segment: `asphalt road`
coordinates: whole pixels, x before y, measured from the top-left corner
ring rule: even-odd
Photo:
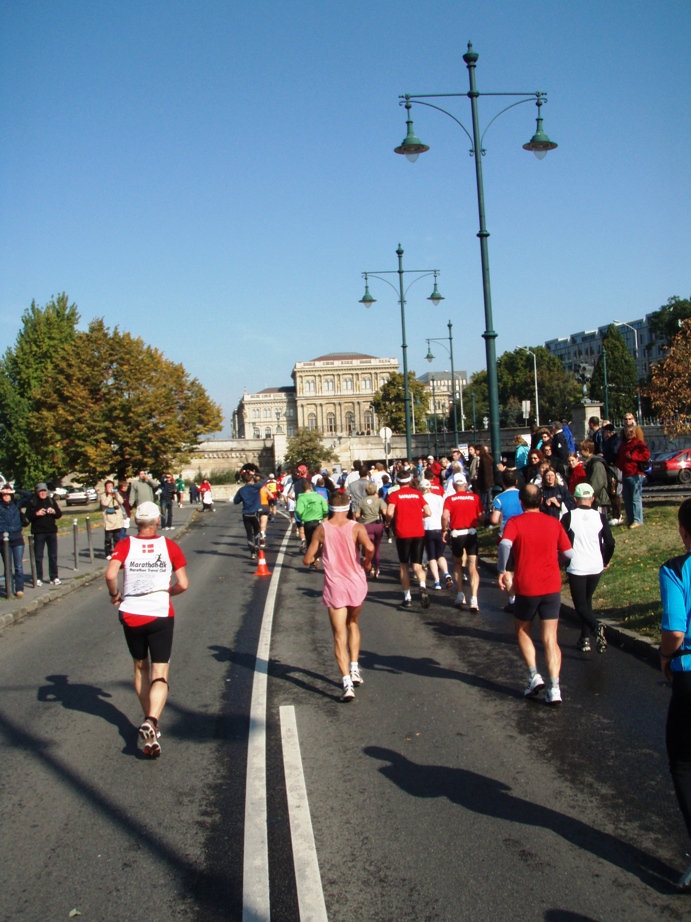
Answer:
[[[611,647],[604,656],[577,654],[574,629],[562,624],[564,706],[556,710],[521,698],[525,677],[499,591],[483,576],[479,616],[454,611],[451,594],[436,593],[430,610],[400,611],[392,546],[384,545],[383,580],[372,585],[361,620],[363,685],[351,704],[342,705],[327,614],[320,597],[322,577],[303,568],[293,538],[278,579],[268,680],[266,736],[266,790],[271,920],[299,920],[294,857],[305,843],[291,838],[279,708],[293,706],[327,918],[363,922],[418,920],[547,920],[551,922],[682,919],[691,915],[691,900],[673,892],[687,846],[666,766],[663,734],[669,691],[654,668]],[[131,661],[104,586],[95,582],[0,634],[0,920],[65,920],[75,908],[84,920],[233,920],[242,918],[246,780],[250,704],[258,639],[271,580],[254,578],[237,509],[219,504],[217,515],[202,515],[182,540],[192,588],[176,600],[176,627],[169,702],[162,723],[162,758],[152,763],[137,751],[138,704],[131,688]],[[273,571],[284,523],[270,533],[268,565]]]

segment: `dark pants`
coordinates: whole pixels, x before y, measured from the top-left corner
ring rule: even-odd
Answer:
[[[601,574],[579,575],[567,573],[571,594],[575,609],[581,621],[581,637],[584,638],[595,633],[598,623],[592,608],[592,599],[599,582]]]
[[[367,534],[374,546],[374,554],[372,562],[372,567],[375,573],[380,569],[380,545],[382,540],[384,525],[380,522],[373,522],[365,526]]]
[[[691,836],[691,672],[673,672],[672,695],[668,712],[666,731],[666,742],[671,774],[677,799],[689,836]]]
[[[115,546],[121,538],[122,529],[111,529],[113,530],[104,529],[104,552],[107,557],[112,555]]]
[[[246,531],[248,546],[254,551],[257,547],[259,532],[259,520],[257,514],[251,515],[243,515],[243,522]]]
[[[322,520],[314,520],[316,521],[303,522],[304,529],[305,533],[305,541],[308,548],[310,544],[315,531],[321,523]]]
[[[173,526],[173,514],[174,500],[161,501],[161,528],[168,528]]]
[[[24,544],[9,547],[10,563],[10,570],[14,567],[15,592],[22,592],[24,588],[23,561]],[[5,576],[8,599],[11,592],[11,588],[12,578],[11,573],[5,572]]]
[[[51,534],[34,534],[34,541],[36,568],[36,573],[37,579],[43,581],[43,558],[44,548],[47,548],[48,553],[49,575],[50,580],[52,581],[58,578],[58,569],[57,556],[58,544],[57,533]]]

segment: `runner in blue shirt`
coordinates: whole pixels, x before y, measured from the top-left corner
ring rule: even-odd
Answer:
[[[503,491],[494,498],[489,520],[491,525],[500,525],[497,544],[501,540],[507,522],[513,517],[524,513],[519,498],[519,491],[517,487],[518,478],[515,469],[505,469],[502,473],[502,481]],[[513,560],[510,555],[507,565],[508,578],[510,582],[508,590],[509,600],[504,610],[509,613],[513,613],[515,600],[512,584]]]

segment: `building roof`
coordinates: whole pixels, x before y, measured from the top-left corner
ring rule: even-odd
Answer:
[[[266,394],[264,393],[274,393],[278,394],[287,393],[295,393],[295,386],[282,386],[280,387],[271,387],[265,388],[256,393]]]
[[[417,380],[425,384],[430,384],[432,379],[439,380],[451,379],[451,372],[447,370],[440,370],[425,373],[417,376]],[[457,381],[465,381],[467,378],[467,372],[463,371],[455,371],[454,375]]]
[[[344,360],[367,359],[373,359],[377,357],[367,354],[352,352],[334,352],[314,358],[310,361],[337,361]]]

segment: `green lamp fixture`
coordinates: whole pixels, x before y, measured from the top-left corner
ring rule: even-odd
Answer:
[[[549,151],[556,149],[558,145],[550,139],[544,131],[542,126],[543,120],[540,114],[540,109],[543,104],[540,93],[536,93],[536,104],[538,108],[537,125],[536,132],[529,142],[523,145],[523,149],[533,152],[538,159],[543,159]]]
[[[409,162],[415,162],[420,154],[429,150],[429,146],[422,143],[414,133],[413,128],[413,122],[410,116],[411,105],[409,96],[406,96],[405,107],[407,111],[407,134],[400,146],[394,149],[396,153],[405,155]]]

